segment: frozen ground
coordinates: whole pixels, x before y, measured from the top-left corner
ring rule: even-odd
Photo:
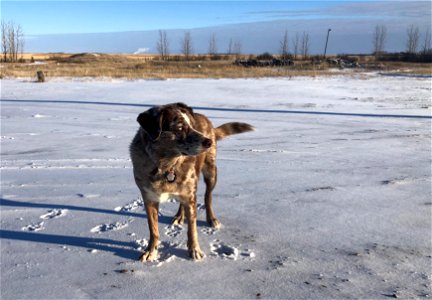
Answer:
[[[393,114],[431,117],[431,79],[380,76],[375,74],[357,76],[283,79],[134,81],[58,79],[39,85],[28,80],[1,80],[1,299],[52,298],[264,298],[423,298],[431,293],[431,119],[372,116]],[[185,227],[169,227],[169,220],[176,210],[177,203],[162,204],[160,222],[161,240],[159,261],[142,264],[137,259],[149,236],[146,217],[133,179],[128,153],[128,145],[139,125],[134,121],[138,113],[146,109],[132,104],[158,104],[181,101],[200,108],[231,108],[224,111],[201,109],[216,125],[233,120],[249,122],[257,128],[256,132],[240,135],[220,142],[218,155],[219,181],[214,194],[215,210],[224,227],[216,231],[206,227],[204,206],[199,204],[198,225],[200,243],[207,256],[203,261],[195,262],[187,258]],[[250,109],[272,110],[285,112],[250,111]],[[336,112],[341,114],[317,114],[317,112]]]

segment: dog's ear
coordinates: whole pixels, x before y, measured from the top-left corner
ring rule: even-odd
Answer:
[[[193,109],[187,105],[181,102],[174,104],[181,110],[185,110],[191,114],[193,116],[194,116]]]
[[[162,129],[162,119],[163,117],[161,111],[158,107],[155,107],[142,113],[137,117],[137,121],[140,125],[143,130],[148,134],[152,141],[157,141],[160,136]]]

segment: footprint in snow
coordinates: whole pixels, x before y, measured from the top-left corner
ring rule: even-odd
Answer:
[[[125,222],[117,222],[109,224],[102,224],[94,227],[89,231],[93,233],[98,233],[98,234],[109,231],[115,231],[123,229],[129,226],[127,221]]]
[[[219,231],[219,229],[207,227],[205,227],[201,229],[201,232],[207,235],[213,235]]]
[[[132,211],[137,209],[141,207],[144,207],[144,204],[142,199],[138,198],[139,199],[134,200],[131,202],[123,206],[120,206],[113,209],[118,212],[121,211]]]
[[[22,230],[25,231],[30,231],[34,232],[39,231],[45,229],[43,226],[44,224],[43,220],[42,222],[40,222],[36,224],[32,224],[22,227]]]
[[[52,116],[40,114],[35,114],[31,116],[34,118],[47,118]]]
[[[124,117],[118,116],[120,117],[115,117],[109,118],[109,120],[114,121],[127,121],[132,119],[129,117]]]
[[[152,262],[148,263],[152,266],[160,267],[161,266],[165,263],[167,263],[173,261],[177,256],[172,252],[175,252],[178,247],[179,249],[180,245],[176,243],[165,241],[159,243],[158,250],[158,256],[156,260]],[[143,251],[147,248],[148,242],[148,240],[144,239],[140,239],[135,241],[137,251]]]
[[[49,210],[47,213],[40,216],[41,219],[46,220],[48,220],[61,217],[65,215],[66,215],[67,210],[65,209],[52,209],[54,210]],[[23,232],[24,231],[30,231],[34,232],[43,230],[45,229],[44,225],[44,221],[34,224],[32,224],[22,227]]]
[[[419,179],[413,178],[396,178],[398,179],[385,180],[381,181],[381,184],[384,185],[404,185],[414,183],[414,182]]]
[[[158,257],[154,264],[157,268],[158,267],[162,266],[163,264],[171,262],[176,259],[177,256],[173,253],[180,245],[176,243],[168,242],[162,242],[159,244],[158,251]]]
[[[79,193],[75,195],[79,196],[77,197],[84,198],[96,198],[101,196],[98,194],[85,194]]]
[[[166,235],[173,238],[176,237],[182,233],[183,229],[184,228],[180,225],[176,224],[172,224],[165,227],[165,235]]]
[[[48,213],[45,214],[40,216],[41,219],[45,219],[46,220],[61,217],[66,215],[67,211],[66,209],[52,209],[54,210],[49,210]]]
[[[221,257],[219,258],[226,259],[237,260],[239,254],[239,250],[236,247],[225,244],[219,240],[215,240],[210,244],[210,249],[212,257],[213,256]]]
[[[241,251],[236,247],[226,244],[225,243],[217,239],[213,241],[210,245],[211,256],[215,256],[224,259],[237,260],[239,257],[243,259],[249,258],[253,258],[255,257],[255,253],[251,250],[250,249],[246,249]]]
[[[0,139],[3,140],[14,140],[15,138],[14,137],[6,136],[1,136]]]
[[[148,240],[144,239],[140,239],[135,241],[136,247],[136,249],[140,251],[145,250],[148,244]]]

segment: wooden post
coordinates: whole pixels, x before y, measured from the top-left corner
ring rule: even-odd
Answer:
[[[43,71],[37,71],[37,82],[45,82],[45,76]]]

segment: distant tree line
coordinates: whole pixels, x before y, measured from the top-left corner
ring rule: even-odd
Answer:
[[[406,29],[406,39],[404,52],[391,54],[387,53],[385,49],[388,38],[388,31],[386,25],[376,25],[373,31],[372,38],[372,54],[379,60],[397,60],[420,61],[432,62],[431,28],[428,26],[421,35],[419,26],[411,25]],[[24,33],[20,24],[17,24],[12,21],[5,22],[3,19],[0,26],[1,34],[1,55],[0,60],[4,62],[16,62],[23,59],[24,45]],[[285,30],[279,42],[279,53],[281,60],[298,59],[309,59],[310,55],[311,39],[308,31],[303,31],[302,33],[296,32],[290,40],[288,30]],[[208,46],[207,55],[214,60],[221,59],[223,55],[236,55],[238,58],[242,52],[242,44],[240,40],[229,39],[226,51],[219,51],[217,38],[215,33],[212,33],[208,41]],[[166,31],[159,29],[159,35],[156,46],[156,49],[162,60],[168,59],[170,54],[170,43]],[[180,41],[180,48],[183,59],[187,61],[192,59],[194,52],[192,37],[190,31],[185,31],[183,37]]]
[[[386,53],[385,48],[385,44],[387,40],[387,29],[385,25],[377,25],[374,30],[372,42],[373,46],[373,53],[377,59],[382,60],[416,61],[421,62],[432,62],[431,32],[430,26],[426,28],[422,38],[421,36],[419,27],[412,24],[406,29],[406,40],[405,51],[400,53]]]
[[[303,32],[301,35],[297,32],[292,40],[293,53],[290,52],[288,35],[288,31],[286,30],[280,43],[280,54],[282,59],[298,59],[300,55],[304,59],[308,59],[310,52],[311,40],[308,32]],[[222,55],[233,55],[240,56],[242,53],[242,41],[230,39],[227,48],[225,52],[218,52],[218,44],[216,35],[214,33],[209,37],[207,54],[210,58],[215,60],[220,59]],[[166,31],[160,29],[156,47],[156,49],[162,60],[165,60],[169,58],[169,49],[170,43],[169,43]],[[180,43],[181,54],[183,54],[184,60],[188,61],[194,53],[192,38],[190,31],[185,31]]]
[[[11,21],[7,22],[2,20],[0,25],[1,37],[1,60],[4,62],[15,62],[19,61],[19,54],[21,55],[20,60],[24,59],[23,58],[24,46],[24,35],[23,30],[20,24],[16,24]]]
[[[288,30],[285,30],[279,43],[279,54],[281,59],[286,60],[310,59],[311,37],[307,31],[299,32],[294,33],[290,41]],[[402,61],[408,57],[414,61],[417,59],[429,61],[432,53],[431,44],[431,29],[427,27],[422,37],[418,26],[411,25],[407,28],[406,39],[406,45]],[[235,55],[240,56],[242,49],[241,41],[230,39],[226,51],[219,51],[216,34],[212,33],[208,41],[208,46],[207,55],[212,59],[217,59],[224,55]],[[376,25],[372,35],[372,53],[378,60],[390,55],[385,50],[388,37],[388,31],[386,25]],[[180,41],[181,45],[181,50],[184,60],[190,60],[194,52],[191,33],[186,31],[182,40]],[[169,54],[169,44],[166,31],[159,31],[159,38],[156,48],[162,59],[167,59]]]
[[[170,50],[169,51],[170,44],[167,36],[167,32],[163,30],[159,30],[159,36],[156,45],[156,49],[162,60],[165,60],[169,58]],[[183,37],[180,41],[180,51],[186,61],[190,60],[194,52],[192,37],[190,31],[185,31]],[[221,54],[218,50],[217,39],[214,33],[209,38],[207,55],[208,54],[211,59],[219,59]],[[230,38],[227,50],[224,54],[229,55],[240,55],[241,53],[242,45],[240,41]]]

